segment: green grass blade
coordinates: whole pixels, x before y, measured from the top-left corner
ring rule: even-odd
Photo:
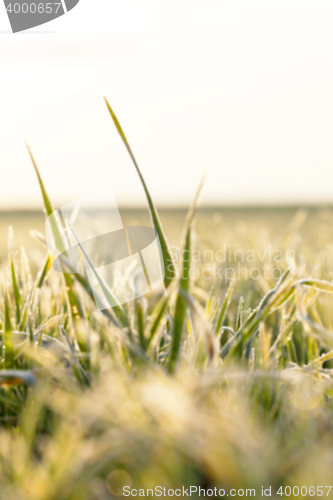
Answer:
[[[104,98],[108,109],[117,130],[124,143],[127,150],[134,164],[144,189],[147,199],[153,225],[158,235],[161,247],[165,272],[164,283],[167,288],[171,282],[176,276],[176,270],[173,258],[165,235],[162,226],[158,213],[149,192],[146,184],[130,146],[117,118],[106,98]]]
[[[5,362],[5,369],[12,369],[14,366],[14,346],[13,341],[12,328],[10,316],[10,308],[8,298],[6,291],[5,292],[5,311],[4,334],[4,344],[5,350],[4,354]]]
[[[172,340],[169,364],[169,372],[173,373],[176,367],[179,355],[183,325],[185,319],[187,306],[183,296],[179,290],[176,302],[172,335]],[[184,256],[188,255],[188,259],[184,258],[182,263],[180,284],[179,286],[180,290],[187,292],[189,291],[190,279],[189,273],[190,269],[190,259],[191,231],[188,227],[184,249]]]
[[[333,293],[333,283],[328,282],[328,281],[312,279],[304,279],[299,282],[300,284],[304,286],[311,287],[317,290],[326,292],[331,293]]]
[[[71,231],[77,243],[78,244],[83,255],[89,264],[103,292],[109,303],[116,303],[117,305],[113,308],[118,318],[123,326],[128,326],[128,321],[124,310],[117,299],[114,295],[111,290],[105,282],[98,272],[96,268],[77,237],[70,223],[66,219],[66,223]]]
[[[10,266],[12,282],[12,286],[15,303],[16,308],[15,312],[16,320],[16,325],[18,325],[20,320],[22,301],[21,295],[19,289],[17,276],[13,258],[13,230],[10,225],[8,235],[8,249]]]
[[[24,305],[20,319],[17,329],[19,331],[23,331],[25,327],[31,305],[35,290],[41,288],[43,284],[45,278],[52,266],[52,262],[50,256],[47,256],[46,260],[41,272],[38,274],[34,284],[33,285]]]
[[[144,304],[142,298],[135,300],[135,305],[136,321],[137,329],[139,336],[140,345],[144,352],[147,348],[147,342],[145,336],[145,317]]]
[[[261,321],[278,307],[280,307],[290,296],[291,292],[294,293],[294,288],[295,284],[292,280],[286,281],[287,274],[284,279],[283,276],[275,288],[268,293],[261,302],[257,310],[253,312],[250,316],[242,325],[235,336],[224,346],[221,356],[223,357],[228,355],[228,359],[239,357],[241,354],[241,345],[249,341],[250,337],[257,329]]]
[[[192,312],[197,322],[200,326],[200,330],[204,333],[204,337],[205,337],[208,349],[208,357],[210,361],[212,361],[215,353],[215,349],[213,337],[210,325],[209,326],[208,322],[205,317],[205,313],[195,299],[188,293],[184,289],[180,289],[180,293],[183,297],[187,305]]]
[[[174,373],[180,353],[181,337],[186,313],[187,305],[182,292],[188,293],[190,288],[191,247],[191,236],[194,217],[198,199],[204,182],[202,180],[192,205],[188,213],[185,229],[184,238],[185,242],[183,246],[183,260],[181,270],[181,274],[179,282],[179,290],[176,302],[175,309],[172,335],[172,339],[170,356],[168,369],[170,373]]]
[[[16,319],[16,324],[19,324],[21,315],[21,309],[22,301],[18,286],[15,268],[14,263],[12,258],[10,263],[11,267],[11,271],[12,281],[13,291],[15,302],[16,309],[15,313]]]
[[[64,273],[64,278],[66,283],[66,287],[71,308],[71,312],[73,319],[78,318],[84,318],[84,312],[80,301],[74,289],[74,280],[68,273]],[[49,198],[47,194],[41,177],[36,163],[31,151],[30,147],[27,145],[28,152],[35,170],[39,183],[43,198],[46,215],[49,216],[53,213],[53,209]],[[51,226],[54,238],[57,243],[57,246],[60,251],[63,251],[67,248],[63,242],[62,237],[56,222],[51,219]]]
[[[236,321],[236,326],[235,328],[237,332],[240,328],[242,323],[242,317],[243,311],[244,301],[243,297],[240,297],[238,309]]]
[[[146,334],[147,338],[147,347],[149,346],[161,326],[164,317],[171,298],[175,290],[175,283],[168,288],[166,293],[158,302],[154,308],[151,315],[153,320],[147,325],[148,333]]]
[[[333,359],[333,350],[332,350],[327,353],[326,353],[319,357],[310,361],[306,366],[308,367],[319,364],[321,365],[325,362],[330,360]]]
[[[263,298],[259,305],[258,311],[257,314],[259,315],[260,313],[265,307],[269,302],[271,298],[275,295],[277,291],[290,274],[290,269],[287,269],[278,282],[275,287],[266,294]]]
[[[234,286],[234,281],[231,281],[229,286],[224,300],[217,318],[217,320],[215,328],[215,335],[218,335],[225,319],[230,303]]]
[[[44,205],[47,216],[49,216],[53,213],[53,209],[51,203],[47,194],[42,180],[36,163],[34,157],[28,144],[26,143],[27,150],[36,173],[40,187],[42,193]]]
[[[52,262],[50,256],[48,256],[38,279],[37,288],[41,288],[45,279],[45,278],[49,271],[52,267]]]

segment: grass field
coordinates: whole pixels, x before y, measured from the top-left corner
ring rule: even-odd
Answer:
[[[166,488],[164,496],[174,496],[170,490],[193,488],[192,496],[260,496],[263,486],[274,498],[293,497],[331,496],[333,457],[333,394],[332,209],[323,207],[301,210],[295,208],[263,209],[199,209],[196,217],[193,211],[160,211],[160,220],[147,190],[152,219],[160,239],[166,268],[164,287],[137,300],[98,313],[86,276],[53,271],[42,237],[30,237],[29,229],[43,231],[43,213],[1,214],[0,391],[0,498],[8,500],[107,500],[123,493],[123,485],[136,490],[139,496],[147,496],[147,489]],[[45,212],[49,215],[53,208],[40,178]],[[140,211],[126,211],[127,220],[138,223],[143,219]],[[14,241],[10,233],[7,247],[7,227],[10,223],[14,229]],[[116,119],[112,116],[126,146],[131,151]],[[104,293],[112,295],[113,291],[100,281]]]
[[[255,488],[258,496],[263,485],[277,491],[280,486],[329,486],[332,462],[332,421],[330,352],[333,347],[331,286],[319,282],[307,287],[295,284],[308,277],[330,281],[333,268],[331,260],[331,210],[327,208],[310,209],[307,213],[295,209],[203,209],[198,211],[195,244],[192,255],[200,248],[201,260],[206,250],[213,250],[213,255],[226,244],[234,249],[263,251],[256,261],[244,265],[261,268],[265,249],[294,249],[297,266],[273,294],[266,293],[277,285],[273,279],[236,279],[233,294],[225,301],[231,283],[217,277],[204,281],[200,275],[189,291],[194,300],[186,302],[187,318],[183,322],[176,367],[171,376],[168,364],[178,291],[174,289],[158,323],[152,342],[147,346],[154,325],[164,305],[159,294],[130,304],[125,309],[127,325],[116,325],[96,310],[88,293],[77,282],[69,292],[62,276],[49,269],[41,284],[40,273],[47,253],[42,244],[29,235],[30,228],[43,231],[43,213],[1,215],[2,248],[2,361],[0,405],[2,430],[0,436],[0,499],[110,499],[123,483],[136,488],[198,486],[205,488]],[[160,211],[169,243],[179,247],[186,211]],[[16,279],[8,266],[7,227],[13,224],[15,240],[12,251]],[[28,249],[31,273],[20,252],[21,243]],[[200,270],[211,263],[210,252],[205,262],[192,262],[192,267]],[[233,335],[222,327],[233,329],[239,342],[225,350]],[[127,215],[140,223],[140,210]],[[71,300],[78,301],[82,313],[78,312]],[[218,266],[236,266],[232,260]],[[284,272],[289,265],[283,261],[279,263]],[[294,292],[280,307],[290,290]],[[271,264],[267,253],[264,260]]]

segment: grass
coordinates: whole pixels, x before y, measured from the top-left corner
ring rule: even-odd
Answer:
[[[8,264],[2,264],[0,310],[0,497],[9,500],[106,500],[114,497],[124,483],[138,489],[159,486],[173,489],[194,486],[209,489],[254,488],[261,497],[261,487],[271,487],[274,498],[280,486],[307,486],[306,496],[313,496],[309,486],[330,485],[333,462],[333,420],[332,387],[333,361],[332,213],[329,209],[310,210],[307,221],[304,212],[274,212],[265,226],[257,213],[241,213],[242,222],[235,223],[229,219],[241,217],[235,212],[210,210],[200,211],[196,222],[194,203],[184,224],[182,240],[180,236],[181,215],[165,214],[166,232],[145,184],[153,224],[162,239],[165,260],[170,263],[164,289],[132,302],[104,312],[97,312],[86,277],[52,271],[46,248],[42,258],[42,244],[36,242],[37,254],[31,248],[32,264],[23,249],[18,253],[10,231]],[[293,251],[294,259],[283,259],[276,264],[283,274],[279,280],[262,276],[258,279],[221,279],[213,265],[227,267],[216,259],[216,253],[226,244],[226,248],[259,251],[256,262],[244,260],[240,265],[250,271],[254,266],[272,268],[272,259],[266,250]],[[47,215],[53,210],[46,189],[35,163]],[[182,259],[168,245],[169,232],[173,245],[182,241]],[[215,256],[206,263],[198,260],[208,248]],[[118,121],[112,116],[126,146],[130,148]],[[239,262],[233,261],[227,265],[236,269]]]

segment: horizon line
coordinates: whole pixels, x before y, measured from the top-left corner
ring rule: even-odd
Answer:
[[[199,204],[197,208],[204,210],[212,210],[241,209],[300,209],[333,208],[333,200],[332,202],[312,203],[302,203],[298,202],[292,203],[241,203],[219,204]],[[43,207],[26,206],[18,207],[0,207],[0,214],[11,213],[21,213],[23,212],[30,213],[45,212]],[[189,209],[190,204],[170,205],[167,204],[163,205],[159,205],[158,210],[168,211],[187,210]],[[139,205],[126,205],[118,204],[118,208],[121,210],[127,210],[131,211],[136,210],[149,210],[147,206],[141,204]]]

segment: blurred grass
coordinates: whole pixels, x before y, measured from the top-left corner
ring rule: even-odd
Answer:
[[[186,286],[171,285],[166,295],[149,296],[123,306],[129,327],[118,326],[97,311],[84,287],[73,278],[69,288],[62,275],[49,269],[44,246],[29,235],[31,228],[44,233],[44,218],[41,212],[1,213],[0,371],[0,500],[107,500],[113,498],[118,481],[136,488],[199,486],[203,488],[256,488],[258,497],[262,485],[276,489],[284,485],[313,486],[330,484],[333,461],[333,298],[331,281],[333,277],[333,210],[328,207],[309,208],[306,212],[295,208],[199,208],[194,232],[185,239],[185,249],[191,244],[191,259],[186,265]],[[195,261],[197,249],[217,251],[225,246],[241,250],[294,249],[296,260],[281,283],[271,279],[238,279],[233,286],[218,279],[190,279],[189,270],[206,264]],[[159,210],[165,232],[170,245],[180,246],[186,218],[186,210]],[[146,211],[121,209],[127,225],[146,222]],[[10,238],[11,258],[8,262],[8,225],[13,226],[14,240]],[[82,309],[82,314],[73,313],[70,293]],[[23,244],[28,257],[23,259],[19,250]],[[280,267],[286,272],[289,263],[283,262]]]

